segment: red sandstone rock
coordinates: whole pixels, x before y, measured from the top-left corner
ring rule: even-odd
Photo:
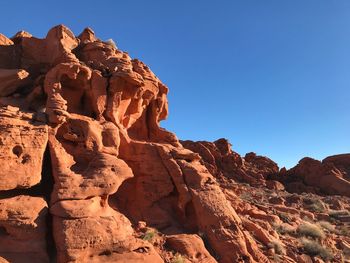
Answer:
[[[319,189],[323,192],[329,194],[335,194],[347,196],[350,196],[350,182],[348,173],[350,166],[349,155],[340,155],[326,158],[325,160],[321,162],[310,158],[305,158],[301,160],[298,165],[288,171],[286,176],[290,180],[299,181],[299,184],[302,183],[310,187],[314,187]]]
[[[266,182],[266,186],[267,188],[272,190],[276,190],[280,191],[285,189],[284,185],[281,183],[277,181],[271,180],[267,180]]]
[[[0,97],[2,97],[10,95],[10,94],[15,92],[19,87],[28,84],[28,79],[29,73],[24,70],[18,69],[0,69]]]
[[[43,263],[49,262],[46,247],[46,234],[47,230],[46,225],[47,205],[43,198],[26,196],[21,195],[12,198],[0,199],[0,256],[10,262],[22,263],[27,262],[34,262]]]
[[[38,116],[34,114],[21,112],[18,108],[7,106],[9,107],[0,108],[0,162],[1,166],[0,175],[0,190],[8,190],[18,188],[28,188],[39,183],[41,179],[41,172],[44,152],[47,144],[48,134],[47,125],[37,120]]]
[[[41,71],[49,68],[60,63],[75,62],[79,61],[71,51],[78,46],[78,41],[73,34],[67,27],[60,25],[51,29],[48,33],[45,39],[39,39],[27,34],[17,35],[16,39],[20,44],[22,50],[21,57],[21,66],[26,69],[27,69],[36,73],[42,66]]]
[[[332,165],[341,171],[344,176],[345,179],[349,181],[350,179],[350,154],[340,154],[338,155],[330,156],[322,160],[322,163],[326,165],[327,164]]]
[[[89,27],[77,37],[65,26],[59,25],[50,30],[44,39],[38,39],[23,30],[10,39],[0,35],[0,164],[2,168],[0,172],[0,262],[96,262],[172,262],[174,251],[182,255],[184,262],[273,262],[277,249],[271,247],[271,242],[281,242],[281,246],[287,248],[287,255],[278,255],[285,262],[297,262],[304,259],[296,249],[298,243],[294,237],[280,236],[276,230],[279,226],[296,228],[305,216],[311,220],[322,215],[305,210],[300,200],[287,195],[281,182],[288,188],[294,183],[326,191],[325,186],[330,186],[329,193],[347,194],[348,189],[349,155],[329,157],[322,162],[305,160],[290,171],[282,170],[270,159],[250,153],[243,157],[233,151],[228,141],[223,139],[212,142],[178,141],[175,135],[160,127],[159,122],[168,116],[167,88],[145,64],[118,49],[112,42],[99,40]],[[336,199],[327,201],[335,208],[350,208],[347,202],[339,204]],[[327,237],[329,246],[336,250],[331,237]],[[54,237],[54,247],[46,237]],[[146,234],[153,228],[160,232],[153,232]],[[298,179],[288,181],[292,175]],[[48,154],[44,154],[48,142]]]
[[[217,262],[209,253],[205,247],[203,242],[201,238],[196,235],[181,234],[179,235],[172,235],[167,237],[167,244],[170,248],[179,253],[186,256],[191,262],[213,263]]]
[[[250,231],[253,232],[257,240],[258,240],[267,246],[274,240],[274,237],[270,236],[268,232],[264,229],[258,225],[247,219],[244,219],[243,222],[245,228]]]
[[[258,156],[254,153],[249,153],[243,158],[231,149],[231,144],[225,139],[219,139],[213,143],[201,141],[199,142],[185,141],[181,141],[185,148],[187,148],[195,152],[199,153],[202,158],[204,164],[211,173],[217,177],[223,176],[227,178],[232,178],[241,182],[245,182],[257,185],[265,184],[265,179],[270,175],[277,174],[279,169],[276,163],[266,157]]]
[[[13,41],[2,34],[0,32],[0,45],[13,45]]]

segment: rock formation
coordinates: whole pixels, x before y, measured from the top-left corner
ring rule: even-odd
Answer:
[[[183,146],[199,154],[202,158],[202,162],[212,174],[219,178],[221,177],[226,178],[231,178],[237,181],[244,182],[256,185],[266,185],[266,180],[269,175],[273,175],[278,173],[279,169],[278,165],[267,157],[258,156],[254,153],[249,153],[243,158],[231,149],[231,144],[225,139],[220,139],[212,143],[203,141],[196,142],[190,141],[181,141]]]
[[[334,195],[342,195],[350,197],[350,154],[342,154],[338,155],[332,156],[326,158],[322,161],[315,160],[311,158],[304,158],[293,168],[287,171],[281,172],[280,180],[285,184],[288,185],[288,190],[295,192],[309,192],[311,191],[319,193]]]
[[[160,127],[159,123],[167,117],[168,111],[167,95],[168,89],[145,64],[117,48],[113,43],[101,41],[89,27],[77,37],[65,26],[60,25],[51,29],[44,39],[38,39],[23,30],[10,39],[0,34],[0,190],[0,262],[20,263],[25,262],[174,262],[222,263],[241,262],[311,262],[319,259],[305,248],[299,249],[301,243],[292,235],[284,237],[277,231],[278,227],[299,229],[305,219],[330,218],[329,214],[309,212],[309,203],[302,202],[305,197],[295,196],[283,190],[295,181],[312,188],[317,187],[327,194],[349,195],[349,155],[326,158],[322,163],[308,159],[289,171],[279,171],[278,165],[268,158],[249,153],[243,158],[233,151],[227,140],[221,139],[213,143],[203,142],[179,141],[175,135]],[[322,241],[334,250],[333,262],[340,262],[350,242],[348,234],[337,229],[337,233]],[[350,206],[349,199],[318,197],[335,210],[346,211]],[[335,219],[346,223],[347,213]]]

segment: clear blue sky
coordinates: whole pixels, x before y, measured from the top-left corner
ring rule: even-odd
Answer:
[[[113,38],[119,48],[144,61],[169,87],[170,116],[162,125],[177,134],[180,139],[213,140],[222,137],[228,138],[233,145],[233,149],[241,154],[252,151],[269,156],[281,166],[294,166],[303,155],[321,159],[328,155],[350,152],[350,0],[279,0],[175,1],[108,1],[61,1],[3,1],[1,10],[0,31],[9,37],[22,29],[40,37],[44,36],[50,27],[62,23],[70,27],[78,35],[86,25],[92,27],[101,39]]]

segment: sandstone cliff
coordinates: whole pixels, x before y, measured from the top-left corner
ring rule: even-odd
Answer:
[[[303,160],[290,171],[281,170],[272,160],[250,153],[243,158],[231,150],[231,146],[224,138],[213,143],[203,142],[179,141],[175,135],[161,128],[158,124],[168,115],[167,88],[145,64],[117,48],[113,43],[101,41],[89,27],[77,37],[65,26],[60,25],[51,29],[43,40],[22,31],[10,39],[0,34],[0,166],[0,262],[150,262],[202,262],[323,262],[320,258],[342,263],[350,254],[350,240],[348,228],[350,202],[347,197],[322,195],[333,194],[349,196],[350,156],[346,155],[330,157],[321,162],[309,159]],[[322,219],[328,221],[335,231],[319,229],[324,235],[302,240],[300,227]],[[319,246],[326,247],[329,254],[310,252],[305,244],[316,241]],[[318,195],[288,193],[284,190],[314,192]],[[316,212],[314,199],[324,207]]]

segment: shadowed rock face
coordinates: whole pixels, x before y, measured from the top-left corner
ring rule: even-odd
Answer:
[[[282,222],[278,215],[268,213],[268,208],[251,205],[238,195],[247,188],[238,189],[234,181],[248,183],[252,186],[281,191],[285,188],[280,182],[270,179],[278,175],[279,167],[268,158],[249,153],[243,158],[233,151],[227,140],[221,139],[213,143],[205,142],[178,141],[175,135],[161,128],[158,123],[167,117],[168,111],[167,95],[168,89],[145,64],[118,49],[113,44],[99,40],[91,29],[86,29],[77,37],[65,26],[59,25],[50,30],[45,39],[38,39],[23,30],[10,39],[0,34],[0,172],[0,262],[185,262],[271,262],[271,243],[279,241],[279,236],[270,226]],[[341,180],[348,180],[349,164],[347,156],[326,159],[321,163],[306,166],[316,173],[322,170],[329,178],[321,184],[328,185],[331,175],[321,167],[330,165]],[[280,255],[282,260],[299,263],[298,252]],[[303,176],[305,169],[296,167],[289,172]],[[312,185],[313,173],[307,174],[304,182]],[[333,183],[331,193],[339,190],[339,183]],[[273,204],[278,211],[283,210],[285,206]],[[278,198],[273,201],[280,204],[285,201]],[[296,211],[301,216],[312,215]],[[348,188],[341,186],[344,195]],[[52,175],[53,185],[49,184]]]

